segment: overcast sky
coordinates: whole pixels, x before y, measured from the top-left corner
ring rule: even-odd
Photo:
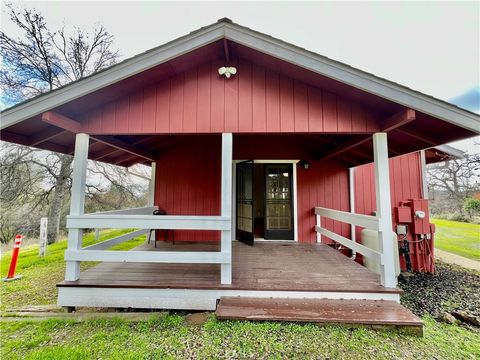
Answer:
[[[335,2],[177,2],[71,2],[37,2],[15,2],[16,6],[35,7],[43,14],[51,28],[75,25],[84,28],[91,28],[97,23],[102,23],[115,38],[115,44],[120,50],[122,58],[127,58],[209,24],[223,17],[228,17],[235,22],[396,82],[447,101],[469,92],[476,94],[480,93],[480,2]],[[2,10],[2,29],[10,35],[16,31],[7,20],[6,15]]]

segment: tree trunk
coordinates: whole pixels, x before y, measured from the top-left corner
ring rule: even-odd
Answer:
[[[69,179],[71,172],[72,157],[64,155],[59,155],[61,163],[60,164],[60,171],[56,179],[54,191],[50,203],[48,215],[47,238],[48,245],[54,243],[58,240],[60,219],[62,207],[69,188]]]

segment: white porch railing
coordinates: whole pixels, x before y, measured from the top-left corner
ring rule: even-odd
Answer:
[[[107,228],[117,229],[140,228],[139,230],[80,249],[67,249],[65,253],[65,261],[72,261],[131,262],[172,263],[193,263],[226,264],[230,263],[230,252],[223,251],[212,252],[160,251],[115,251],[106,249],[146,233],[153,229],[186,230],[217,230],[230,233],[231,229],[230,217],[220,216],[198,216],[152,215],[152,213],[157,207],[140,208],[67,216],[67,228],[74,229]]]
[[[370,216],[317,207],[315,211],[317,223],[315,228],[317,232],[317,241],[321,241],[321,236],[324,235],[341,244],[379,263],[381,268],[380,279],[383,286],[390,287],[396,287],[397,281],[395,270],[394,249],[395,245],[393,241],[392,232],[392,227],[390,191],[390,177],[388,157],[387,133],[374,133],[373,138],[376,206],[376,216]],[[379,244],[379,251],[374,250],[353,241],[326,229],[321,226],[321,216],[335,220],[351,224],[373,230],[378,232]]]
[[[89,138],[88,134],[78,133],[76,137],[75,152],[73,165],[73,178],[70,214],[67,218],[67,226],[69,230],[68,247],[65,253],[66,266],[65,281],[77,281],[80,277],[80,261],[122,262],[184,263],[220,264],[221,284],[231,284],[232,280],[231,228],[232,192],[232,133],[222,133],[221,165],[221,216],[211,216],[153,215],[154,206],[97,213],[84,214],[85,188],[86,180]],[[152,229],[175,230],[216,230],[221,232],[221,250],[217,252],[152,251],[117,251],[107,250],[112,246],[131,239],[147,232]],[[85,248],[82,247],[83,229],[99,229],[102,228],[125,229],[133,228],[141,229]],[[154,203],[154,188],[156,163],[152,163],[152,175],[150,183],[149,206]]]
[[[357,226],[359,226],[376,231],[379,231],[379,221],[378,217],[341,211],[320,207],[315,207],[316,223],[315,229],[317,233],[317,241],[321,243],[321,234],[344,246],[360,254],[377,262],[382,266],[384,263],[383,253],[372,249],[322,227],[322,217],[331,219]]]

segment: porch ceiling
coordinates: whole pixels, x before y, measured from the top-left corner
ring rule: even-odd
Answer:
[[[373,144],[371,135],[347,134],[254,134],[234,134],[234,151],[239,142],[256,149],[270,139],[276,143],[279,149],[289,147],[294,143],[294,147],[303,149],[288,157],[315,161],[319,161],[331,158],[341,162],[348,167],[352,167],[373,162]],[[89,159],[125,167],[129,167],[138,164],[150,165],[151,161],[161,157],[162,153],[174,146],[182,146],[183,142],[188,142],[190,137],[195,136],[220,138],[219,134],[200,134],[196,135],[126,135],[91,137],[89,149]],[[394,157],[412,151],[423,149],[431,144],[416,138],[412,138],[402,132],[394,132],[389,133],[389,156]],[[63,130],[55,137],[55,142],[47,141],[41,144],[44,149],[73,155],[75,138],[75,134]],[[440,148],[432,147],[426,153],[428,163],[442,161],[455,155],[444,151]],[[29,144],[28,140],[18,136],[14,138],[15,142],[25,145]],[[253,158],[263,158],[264,156],[259,155]],[[405,151],[405,145],[408,145],[408,151]],[[275,158],[275,156],[268,156],[268,158]],[[286,158],[280,154],[280,158]]]

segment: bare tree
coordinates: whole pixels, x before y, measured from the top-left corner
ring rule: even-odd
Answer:
[[[4,104],[12,104],[36,96],[91,74],[115,63],[119,56],[118,51],[113,49],[113,36],[109,34],[103,26],[99,25],[91,32],[76,28],[70,34],[64,28],[54,32],[49,29],[43,16],[34,9],[17,10],[11,5],[7,5],[10,12],[10,19],[21,32],[22,36],[14,38],[0,30],[0,54],[2,58],[2,67],[0,71],[0,87],[2,91]],[[38,166],[43,167],[48,173],[53,185],[47,193],[44,199],[49,201],[48,219],[48,243],[57,241],[61,210],[69,190],[72,158],[70,156],[52,153],[50,162],[39,160],[34,156],[29,159]]]
[[[464,215],[463,210],[463,206],[466,198],[473,196],[476,192],[480,191],[480,154],[474,154],[462,159],[456,159],[450,160],[440,163],[429,165],[427,169],[428,185],[431,192],[442,194],[446,201],[444,202],[443,209],[453,213],[458,213]]]
[[[44,93],[98,71],[115,63],[119,56],[118,51],[113,50],[113,36],[109,34],[103,26],[99,25],[90,33],[79,28],[74,28],[73,33],[67,34],[65,28],[53,32],[49,29],[43,16],[34,9],[16,10],[12,5],[8,5],[10,12],[10,19],[22,33],[21,37],[13,38],[0,30],[0,49],[2,58],[2,68],[0,72],[1,87],[6,101],[13,103]]]

